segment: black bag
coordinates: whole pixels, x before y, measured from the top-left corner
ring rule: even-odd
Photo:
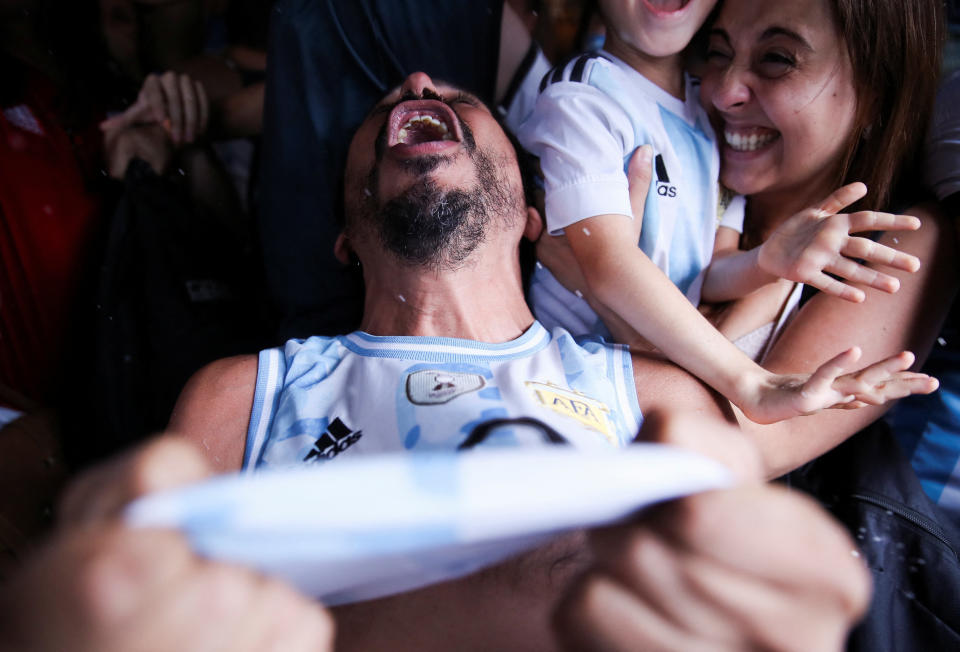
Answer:
[[[76,432],[67,437],[68,454],[73,464],[84,465],[166,426],[174,403],[188,378],[206,363],[225,356],[254,352],[267,345],[269,329],[264,318],[261,261],[241,238],[191,203],[184,188],[155,174],[146,163],[135,159],[128,168],[122,198],[107,228],[106,244],[97,283],[92,350],[86,357],[87,386],[80,394],[88,396],[82,435]]]
[[[916,476],[885,423],[880,420],[828,453],[786,476],[787,483],[813,495],[846,526],[855,540],[872,575],[874,592],[868,615],[851,633],[847,649],[869,651],[960,650],[960,535],[954,525],[924,493]]]

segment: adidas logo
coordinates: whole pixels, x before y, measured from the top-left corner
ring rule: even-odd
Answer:
[[[331,459],[341,453],[354,444],[362,437],[362,430],[354,431],[344,424],[340,418],[335,418],[328,426],[326,430],[316,441],[313,447],[303,461],[309,461],[314,458],[319,458],[325,460]]]
[[[655,158],[655,167],[657,178],[656,186],[658,196],[673,198],[677,196],[677,187],[670,184],[670,179],[662,155],[658,154]]]

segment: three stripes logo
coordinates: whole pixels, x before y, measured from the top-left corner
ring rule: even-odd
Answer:
[[[676,197],[677,191],[676,186],[670,184],[670,180],[663,158],[662,154],[657,154],[655,158],[655,169],[657,177],[657,192],[659,196],[672,198]]]
[[[326,430],[316,441],[313,447],[303,461],[309,461],[314,458],[328,460],[338,455],[357,442],[362,437],[362,430],[354,431],[343,423],[340,418],[335,418],[328,426]]]

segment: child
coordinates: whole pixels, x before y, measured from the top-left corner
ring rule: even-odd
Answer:
[[[695,309],[713,253],[717,226],[723,227],[725,248],[742,226],[744,199],[738,198],[719,211],[719,156],[713,131],[697,97],[698,83],[685,74],[683,52],[714,6],[715,0],[599,0],[607,34],[604,52],[583,55],[545,76],[534,112],[521,126],[518,136],[524,147],[539,156],[546,184],[546,218],[551,234],[564,232],[595,301],[609,309],[672,359],[722,393],[754,421],[767,422],[788,418],[811,408],[809,402],[801,406],[795,388],[807,378],[777,376],[760,368],[707,322]],[[548,328],[559,325],[575,333],[603,333],[605,329],[586,301],[571,294],[539,264],[530,289],[535,312]],[[770,271],[789,268],[803,252],[802,248],[781,252],[775,266],[760,270],[755,264],[751,274],[740,273],[756,259],[749,252],[724,259],[724,266],[738,274],[712,274],[709,278],[710,299],[731,299],[774,279]],[[654,166],[654,175],[645,205],[638,249],[624,166],[638,146],[640,163]],[[851,349],[827,364],[846,365],[860,354]],[[823,276],[822,267],[792,280],[805,281]],[[802,226],[792,218],[783,227],[797,232]],[[849,186],[834,194],[855,195],[860,191]]]

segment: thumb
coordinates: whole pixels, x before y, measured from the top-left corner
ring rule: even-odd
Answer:
[[[653,149],[651,145],[645,144],[634,151],[629,163],[627,173],[631,205],[634,218],[638,222],[642,220],[646,198],[649,190],[652,177],[652,167]]]
[[[175,436],[162,436],[132,451],[105,463],[80,477],[65,493],[61,502],[60,516],[62,526],[93,524],[117,516],[128,503],[141,495],[199,481],[210,475],[211,471],[205,460],[195,446],[185,440]]]
[[[122,112],[105,120],[100,123],[99,128],[105,132],[122,129],[141,122],[156,122],[151,105],[142,99],[139,99]]]

